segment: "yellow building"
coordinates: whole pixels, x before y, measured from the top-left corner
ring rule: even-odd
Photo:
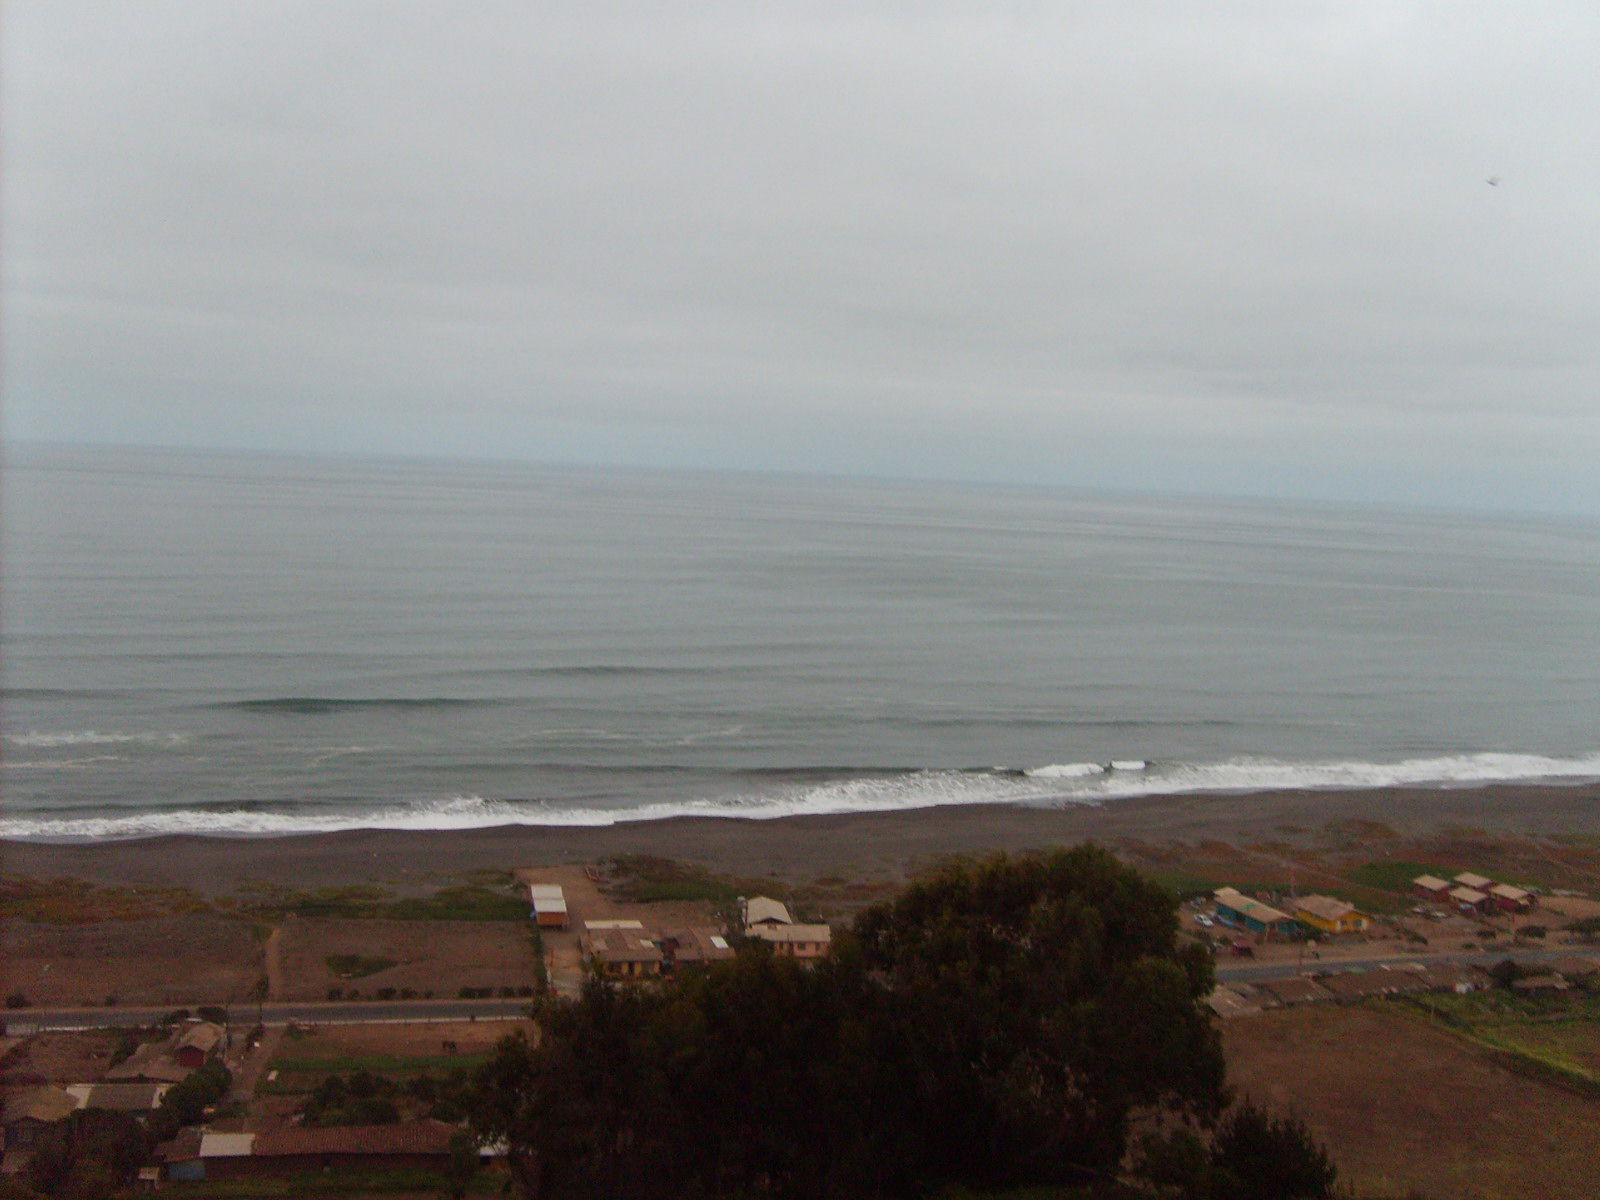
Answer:
[[[1329,896],[1313,895],[1296,900],[1294,915],[1298,921],[1322,932],[1336,934],[1362,932],[1370,927],[1371,919],[1348,903]]]

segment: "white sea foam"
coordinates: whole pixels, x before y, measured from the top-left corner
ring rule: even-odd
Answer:
[[[31,731],[24,733],[5,735],[4,741],[12,745],[22,747],[45,748],[80,745],[114,745],[137,744],[172,747],[184,745],[190,740],[187,734],[173,732],[160,733],[154,732],[128,733],[87,731]]]
[[[1492,752],[1412,759],[1390,763],[1344,761],[1301,763],[1247,757],[1209,764],[1145,764],[1144,769],[1121,767],[1109,772],[1096,764],[1056,764],[1025,773],[930,771],[778,786],[767,792],[659,802],[630,808],[580,807],[540,801],[505,801],[471,795],[367,809],[279,812],[261,809],[219,810],[184,809],[82,817],[35,815],[0,818],[0,837],[21,840],[114,840],[177,834],[249,837],[365,829],[450,830],[515,825],[550,826],[598,826],[686,817],[756,819],[909,810],[950,805],[1100,803],[1133,796],[1183,793],[1370,788],[1405,786],[1463,787],[1515,781],[1573,782],[1600,779],[1600,751],[1568,758]]]
[[[1068,764],[1051,764],[1030,769],[1024,772],[1028,777],[1040,779],[1060,779],[1081,778],[1097,776],[1105,773],[1105,765],[1097,763],[1072,763]]]
[[[0,765],[9,770],[64,770],[81,769],[101,763],[126,761],[126,755],[92,755],[70,759],[55,759],[19,760],[8,758]]]

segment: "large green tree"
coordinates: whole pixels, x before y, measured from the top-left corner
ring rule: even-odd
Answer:
[[[507,1143],[515,1183],[525,1197],[890,1197],[923,1195],[951,1182],[982,1186],[1098,1180],[1117,1171],[1131,1113],[1163,1107],[1203,1118],[1215,1113],[1223,1093],[1220,1045],[1201,1002],[1210,984],[1209,963],[1178,947],[1175,900],[1092,847],[1046,855],[953,862],[917,881],[892,903],[868,910],[815,970],[773,956],[761,942],[743,946],[734,961],[642,989],[590,980],[577,1000],[546,997],[537,1004],[540,1038],[506,1040],[477,1078],[472,1118],[481,1135]]]
[[[1125,1148],[1130,1116],[1139,1109],[1165,1108],[1203,1119],[1214,1115],[1224,1098],[1224,1067],[1219,1040],[1203,1001],[1213,983],[1210,960],[1199,947],[1178,944],[1175,900],[1167,890],[1135,874],[1102,849],[1090,846],[1047,854],[951,862],[913,883],[894,902],[865,911],[856,924],[864,965],[884,979],[917,1024],[912,1042],[931,1101],[926,1118],[940,1125],[935,1138],[946,1174],[981,1184],[1102,1178],[1116,1171]]]

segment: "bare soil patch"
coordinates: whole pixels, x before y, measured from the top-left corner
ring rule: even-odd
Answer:
[[[1565,897],[1549,896],[1541,899],[1538,907],[1526,921],[1533,922],[1549,917],[1548,924],[1555,925],[1600,916],[1600,900],[1583,897]]]
[[[377,919],[289,919],[284,923],[278,945],[282,997],[292,1000],[320,1000],[328,998],[329,988],[340,988],[347,998],[354,992],[369,1000],[385,989],[408,990],[418,996],[455,997],[461,988],[520,989],[533,983],[533,954],[528,926],[516,922],[404,921]],[[351,977],[349,967],[353,960],[367,966],[386,960],[395,965]]]
[[[1276,1011],[1222,1024],[1230,1071],[1239,1090],[1271,1105],[1295,1109],[1333,1153],[1345,1187],[1402,1192],[1410,1188],[1463,1200],[1520,1200],[1534,1195],[1550,1200],[1593,1200],[1596,1162],[1600,1157],[1600,1103],[1508,1071],[1470,1045],[1393,1007],[1318,1007]]]
[[[41,1080],[54,1083],[92,1083],[101,1080],[109,1068],[112,1054],[119,1042],[119,1035],[110,1031],[97,1030],[80,1032],[44,1032],[17,1041],[0,1060],[0,1081],[23,1084]]]
[[[249,923],[213,914],[196,914],[67,925],[12,921],[0,922],[0,960],[4,960],[5,992],[20,992],[34,1005],[101,1006],[112,996],[117,1004],[188,1005],[231,1002],[244,998],[262,974],[261,946]]]

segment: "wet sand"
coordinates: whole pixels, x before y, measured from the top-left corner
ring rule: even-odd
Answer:
[[[185,885],[203,893],[227,893],[250,881],[303,888],[345,884],[438,885],[473,870],[594,862],[622,853],[645,853],[699,863],[722,872],[803,882],[830,874],[864,880],[899,878],[918,865],[948,854],[1027,849],[1097,840],[1159,843],[1297,841],[1344,821],[1378,822],[1408,836],[1462,828],[1521,837],[1600,836],[1600,783],[1563,786],[1501,785],[1476,788],[1268,792],[1147,797],[1059,809],[983,805],[768,820],[688,818],[584,828],[515,826],[455,831],[357,831],[266,839],[229,839],[177,836],[99,844],[51,845],[0,842],[4,873],[37,878],[70,877],[110,884]]]

